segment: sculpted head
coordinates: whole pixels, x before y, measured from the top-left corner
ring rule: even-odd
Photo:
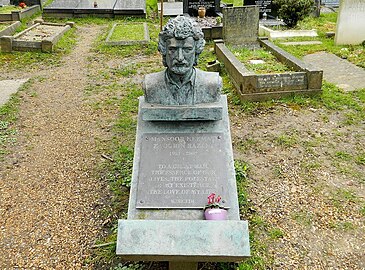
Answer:
[[[187,17],[180,16],[169,20],[159,35],[159,40],[158,49],[162,55],[164,66],[168,67],[173,73],[180,75],[188,72],[192,67],[197,65],[198,57],[203,50],[205,44],[204,35],[200,27],[196,23],[196,22]]]

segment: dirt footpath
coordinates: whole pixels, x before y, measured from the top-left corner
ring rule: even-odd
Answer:
[[[16,148],[0,168],[0,269],[80,269],[89,255],[89,249],[96,239],[101,227],[101,221],[97,210],[100,204],[105,188],[94,172],[100,156],[96,149],[96,139],[104,136],[97,124],[97,119],[90,108],[85,104],[83,92],[87,83],[87,58],[93,41],[101,30],[98,25],[86,28],[78,27],[79,40],[76,46],[59,67],[52,68],[51,72],[41,72],[29,75],[35,79],[28,92],[33,95],[23,94],[17,126],[18,135]]]

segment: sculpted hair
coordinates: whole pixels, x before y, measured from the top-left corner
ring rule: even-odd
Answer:
[[[182,39],[189,37],[193,37],[195,41],[195,55],[194,66],[196,66],[198,62],[198,57],[203,50],[205,44],[204,35],[201,29],[196,22],[189,18],[184,16],[179,16],[169,20],[162,30],[159,34],[159,38],[158,49],[161,54],[162,54],[164,66],[167,66],[166,61],[166,56],[167,50],[166,45],[166,41],[171,38]]]

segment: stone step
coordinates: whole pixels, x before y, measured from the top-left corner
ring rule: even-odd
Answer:
[[[158,261],[217,262],[234,262],[239,261],[250,256],[248,222],[239,220],[210,221],[204,220],[118,220],[118,233],[116,254],[121,256],[122,259],[136,261]]]

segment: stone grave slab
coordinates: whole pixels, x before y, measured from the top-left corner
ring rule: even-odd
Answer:
[[[269,27],[267,27],[263,25],[259,25],[259,35],[262,36],[267,36],[270,40],[282,38],[303,37],[317,37],[318,35],[316,30],[315,29],[309,30],[274,30]]]
[[[12,94],[16,93],[22,85],[28,81],[28,79],[18,79],[14,80],[0,80],[0,106],[4,105],[10,98]]]
[[[318,68],[323,70],[323,76],[325,80],[332,83],[346,91],[352,91],[358,89],[365,88],[365,70],[355,65],[344,59],[342,59],[333,54],[325,52],[320,52],[308,55],[303,57],[303,62],[309,63]]]
[[[340,0],[340,6],[336,26],[335,45],[349,44],[361,44],[365,39],[365,0]]]
[[[114,14],[117,15],[138,15],[145,16],[146,14],[146,0],[117,0],[115,3],[114,10]]]
[[[163,16],[174,16],[183,15],[183,2],[164,2],[163,5]],[[161,4],[162,3],[158,2],[158,11],[160,15],[161,9]]]
[[[267,17],[267,18],[274,19],[277,17],[278,8],[274,5],[273,0],[245,0],[244,2],[244,6],[256,5],[260,7],[259,8],[260,18],[263,18],[263,14],[266,13]]]
[[[227,44],[239,46],[257,46],[257,40],[259,32],[259,8],[256,6],[246,6],[244,7],[228,7],[223,9],[223,38]],[[239,25],[241,27],[236,27]]]

